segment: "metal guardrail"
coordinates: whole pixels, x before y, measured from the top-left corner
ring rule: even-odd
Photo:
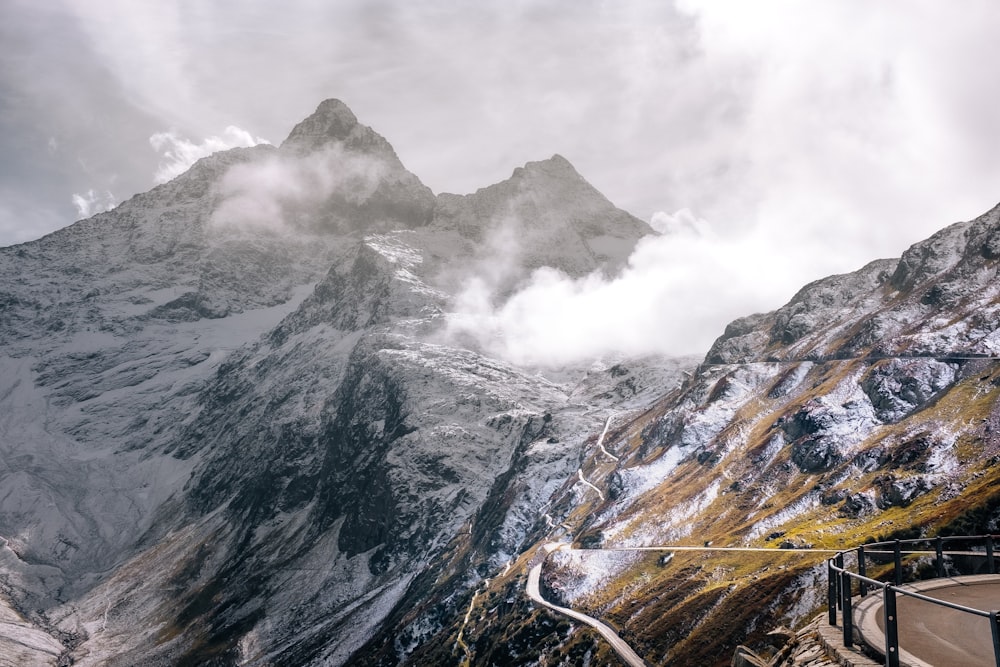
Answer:
[[[935,575],[938,579],[946,577],[945,556],[959,555],[985,557],[987,573],[997,574],[993,535],[978,536],[956,536],[899,540],[868,544],[844,551],[827,560],[829,624],[837,626],[837,610],[842,612],[843,639],[846,649],[854,646],[854,630],[852,601],[854,580],[858,581],[859,594],[865,597],[870,589],[881,589],[883,600],[883,616],[885,640],[885,667],[900,667],[898,619],[896,601],[897,595],[903,595],[990,620],[995,664],[1000,667],[1000,629],[997,610],[987,611],[976,609],[934,598],[901,588],[903,582],[902,555],[923,554],[934,554]],[[892,583],[875,580],[867,576],[866,558],[874,555],[893,556]],[[953,541],[983,543],[984,551],[945,551],[944,544]],[[845,564],[844,555],[854,553],[857,572],[851,572]],[[922,545],[933,544],[934,550],[904,550],[903,545]]]

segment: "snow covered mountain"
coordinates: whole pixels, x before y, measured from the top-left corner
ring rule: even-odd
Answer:
[[[490,357],[478,338],[455,335],[448,325],[454,301],[476,279],[496,304],[546,265],[574,277],[619,270],[648,226],[606,201],[560,155],[513,170],[511,178],[468,195],[434,194],[404,167],[389,144],[339,101],[327,100],[281,144],[216,153],[165,185],[35,242],[0,250],[0,665],[262,665],[613,664],[615,658],[594,635],[533,606],[523,592],[527,564],[546,558],[545,593],[609,622],[650,663],[725,665],[736,643],[759,643],[770,625],[803,621],[819,603],[817,561],[796,546],[850,546],[872,535],[997,530],[1000,409],[1000,207],[974,221],[951,226],[903,255],[805,286],[783,309],[733,321],[703,360],[619,359],[555,371],[521,367]],[[633,550],[678,543],[784,547],[782,559]],[[551,541],[569,546],[546,556]]]
[[[16,621],[0,634],[0,652],[21,664],[341,664],[373,633],[454,536],[473,529],[483,534],[480,557],[499,564],[515,554],[552,491],[575,472],[584,440],[616,402],[649,400],[680,373],[678,362],[657,360],[564,373],[556,382],[441,340],[444,312],[464,278],[488,264],[491,239],[507,239],[497,290],[509,290],[538,266],[551,266],[576,276],[619,267],[648,226],[607,202],[560,156],[518,168],[509,180],[466,196],[434,195],[404,168],[386,140],[359,122],[343,103],[328,99],[278,147],[261,146],[215,154],[165,185],[33,243],[0,249],[0,567],[5,614]]]

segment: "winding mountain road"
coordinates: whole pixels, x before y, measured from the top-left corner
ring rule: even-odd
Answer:
[[[615,415],[612,414],[607,417],[603,430],[598,439],[597,443],[597,447],[600,451],[602,453],[614,462],[618,463],[620,459],[616,456],[612,454],[605,448],[603,443],[609,429],[612,421]]]
[[[538,604],[590,626],[597,630],[612,647],[625,663],[631,667],[648,667],[646,662],[623,640],[616,633],[612,628],[597,619],[571,609],[552,604],[544,599],[540,591],[540,578],[543,561],[540,561],[530,569],[526,588],[528,596]]]
[[[619,656],[631,667],[647,667],[647,663],[610,627],[599,620],[577,611],[550,603],[540,593],[540,577],[545,558],[543,556],[529,571],[526,589],[527,595],[538,604],[595,628],[609,643]],[[701,546],[671,546],[626,547],[605,549],[585,549],[573,551],[666,551],[739,552],[766,552],[791,555],[827,554],[838,553],[831,549],[781,549],[761,547],[723,547]],[[566,544],[549,543],[543,546],[546,555],[555,550],[570,550]]]
[[[577,611],[550,603],[541,595],[540,586],[541,571],[548,554],[556,550],[569,550],[569,544],[550,542],[543,545],[544,555],[529,570],[526,591],[527,595],[536,603],[549,609],[590,626],[597,630],[609,643],[622,660],[631,667],[647,667],[647,663],[608,625],[597,619]],[[836,550],[818,549],[781,549],[757,547],[728,547],[664,545],[660,546],[624,547],[602,549],[587,549],[582,551],[710,551],[766,552],[789,554],[833,554]],[[596,444],[597,451],[617,463],[619,459],[605,448],[603,444],[614,416],[609,414]],[[601,490],[585,478],[582,469],[577,470],[578,481],[596,492],[603,502],[604,496]],[[553,528],[554,523],[547,513],[545,515],[548,525]]]

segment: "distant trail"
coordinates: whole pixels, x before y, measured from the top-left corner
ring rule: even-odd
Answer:
[[[852,361],[876,361],[896,359],[906,360],[923,359],[931,359],[947,361],[960,361],[977,360],[1000,361],[1000,356],[980,355],[963,353],[951,354],[914,354],[874,355],[858,357],[829,357],[774,359],[756,360],[726,363],[722,362],[704,362],[699,364],[699,368],[737,367],[764,364],[786,364],[809,363],[819,364]]]
[[[463,650],[465,656],[460,665],[471,665],[472,656],[472,652],[470,648],[464,640],[463,636],[465,629],[468,624],[476,602],[479,593],[478,588],[473,594],[470,604],[464,617],[462,625],[457,636],[455,644]],[[490,580],[485,578],[485,587],[488,588]]]
[[[608,431],[614,415],[609,415],[605,423],[604,428],[597,441],[597,446],[602,453],[612,460],[616,462],[620,460],[617,456],[613,455],[604,447],[603,442]]]
[[[580,482],[594,490],[599,496],[602,503],[605,499],[604,496],[600,489],[584,478],[582,471],[582,469],[578,469],[578,477]]]

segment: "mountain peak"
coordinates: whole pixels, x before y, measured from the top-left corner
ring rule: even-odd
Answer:
[[[511,176],[515,178],[527,176],[542,176],[564,178],[571,178],[583,180],[579,173],[567,159],[557,153],[545,160],[527,162],[523,167],[517,167]]]
[[[374,134],[370,129],[360,124],[356,116],[346,104],[338,99],[331,98],[320,103],[315,112],[296,125],[280,147],[286,150],[306,151],[313,150],[333,141],[345,141],[357,134],[359,129]]]

